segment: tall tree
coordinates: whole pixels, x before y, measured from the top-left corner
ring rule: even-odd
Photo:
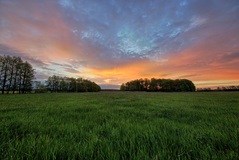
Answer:
[[[31,64],[27,63],[29,62],[24,62],[24,64],[20,57],[2,56],[0,56],[0,87],[2,94],[4,94],[6,90],[8,94],[12,90],[14,94],[17,89],[19,93],[25,93],[25,91],[27,91],[31,90],[32,80],[34,76],[34,71],[32,68]]]
[[[10,56],[4,56],[3,58],[2,71],[3,69],[2,74],[2,81],[1,79],[2,83],[2,94],[4,94],[7,83],[7,79],[9,75],[9,69],[10,63],[9,65],[11,58]]]
[[[22,66],[23,72],[22,77],[23,75],[22,80],[22,93],[25,93],[27,91],[31,91],[32,87],[32,81],[34,77],[34,70],[31,65],[31,64],[26,61],[27,62],[24,62]]]
[[[10,70],[9,75],[9,80],[8,78],[9,83],[8,87],[7,92],[9,95],[9,91],[12,89],[12,85],[14,74],[15,69],[16,71],[16,66],[17,58],[16,57],[12,57],[10,61],[9,62],[9,72]]]
[[[13,95],[19,86],[20,84],[20,73],[22,72],[21,70],[23,61],[21,61],[23,60],[19,57],[16,58],[15,69],[13,79],[13,83],[12,87],[13,93]]]
[[[0,90],[2,87],[2,80],[3,66],[3,56],[0,55]]]

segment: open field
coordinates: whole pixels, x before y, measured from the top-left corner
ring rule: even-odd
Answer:
[[[194,93],[157,93],[135,92],[100,92],[96,93],[81,93],[37,94],[15,95],[0,95],[0,159],[78,159],[169,159],[237,159],[239,150],[239,92]]]

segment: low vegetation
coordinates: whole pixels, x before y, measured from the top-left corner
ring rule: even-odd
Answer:
[[[239,117],[239,92],[176,93],[148,92],[97,92],[91,93],[64,93],[0,95],[0,159],[92,159],[190,159],[238,159]]]

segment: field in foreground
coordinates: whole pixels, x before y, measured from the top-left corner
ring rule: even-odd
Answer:
[[[237,159],[239,150],[239,92],[197,93],[157,93],[135,92],[99,92],[97,93],[75,93],[12,95],[0,95],[0,159],[103,159],[193,159]]]

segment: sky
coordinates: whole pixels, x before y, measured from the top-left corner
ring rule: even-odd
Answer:
[[[53,75],[85,78],[95,82],[105,89],[117,89],[122,83],[141,78],[154,78],[189,79],[193,81],[197,88],[222,86],[239,85],[239,0],[118,0],[0,0],[0,55],[18,56],[32,64],[36,72],[35,79],[43,81]]]

